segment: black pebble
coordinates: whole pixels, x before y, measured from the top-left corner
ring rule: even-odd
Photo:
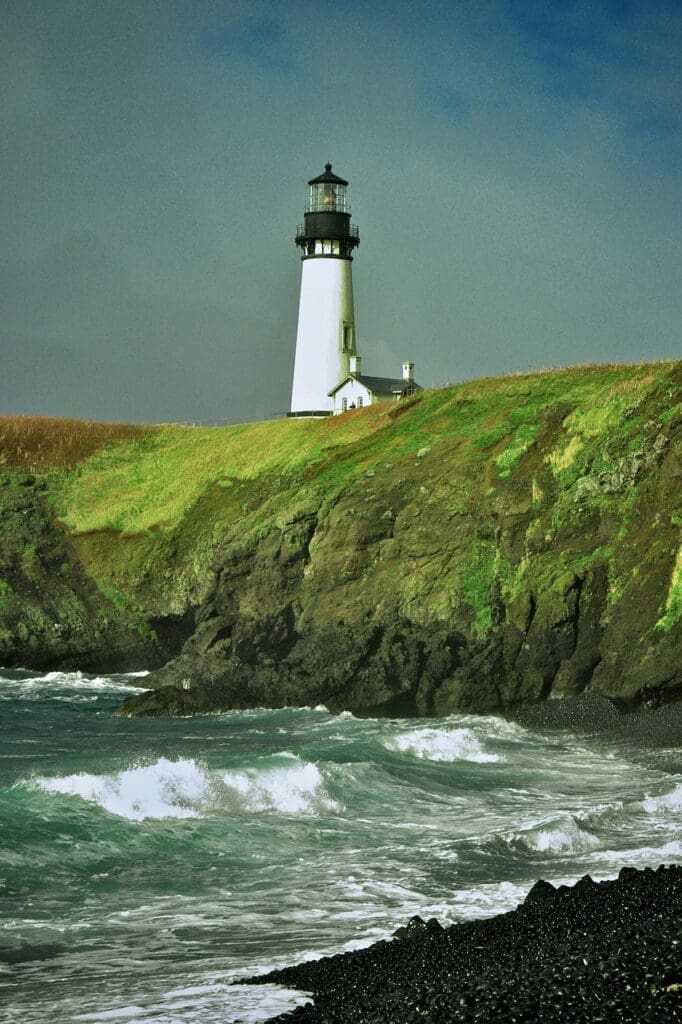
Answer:
[[[516,911],[443,929],[437,922],[415,917],[395,933],[399,941],[381,942],[371,948],[307,963],[249,980],[253,983],[272,982],[313,993],[314,1003],[273,1019],[272,1024],[441,1024],[471,1024],[475,1022],[525,1024],[592,1024],[596,1022],[642,1022],[646,1024],[682,1024],[682,966],[680,962],[680,912],[682,900],[682,866],[661,867],[657,871],[623,868],[617,880],[596,883],[587,875],[571,888],[538,881]]]

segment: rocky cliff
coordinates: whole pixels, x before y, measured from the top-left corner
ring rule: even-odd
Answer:
[[[282,421],[232,428],[141,428],[138,437],[110,439],[85,456],[36,466],[5,439],[6,486],[0,489],[3,561],[0,565],[0,664],[155,666],[170,657],[151,677],[154,690],[126,701],[123,711],[136,714],[182,713],[258,705],[321,703],[362,714],[442,714],[460,710],[480,712],[594,691],[627,708],[675,700],[682,692],[682,362],[622,367],[590,367],[473,382],[322,421]]]

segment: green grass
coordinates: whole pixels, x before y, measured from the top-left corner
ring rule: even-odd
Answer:
[[[590,437],[610,429],[626,408],[666,370],[662,367],[581,368],[527,376],[491,379],[423,393],[399,416],[399,407],[387,403],[326,420],[281,420],[222,428],[171,426],[155,428],[132,441],[113,442],[71,468],[52,473],[52,492],[64,522],[74,534],[107,529],[130,535],[177,527],[194,504],[214,485],[228,491],[238,484],[281,480],[282,489],[307,488],[313,479],[325,490],[341,487],[353,476],[384,461],[412,455],[439,442],[462,449],[466,458],[512,433],[511,443],[493,459],[502,473],[512,469],[534,443],[540,419],[547,407],[560,400],[574,407],[566,422],[568,432]]]
[[[665,424],[682,418],[682,401],[674,406],[660,414],[659,419],[660,422]]]
[[[671,415],[681,404],[673,376],[680,364],[664,363],[633,366],[592,366],[480,380],[422,393],[401,404],[385,403],[324,420],[280,420],[221,428],[174,426],[69,430],[70,442],[55,449],[55,462],[43,466],[48,498],[73,537],[80,557],[119,614],[136,615],[138,607],[154,607],[162,595],[165,607],[180,612],[211,573],[215,552],[223,545],[248,550],[271,531],[314,515],[322,522],[341,494],[353,492],[361,502],[391,474],[404,494],[427,479],[427,493],[417,499],[422,518],[414,517],[414,531],[432,515],[488,516],[496,501],[503,515],[508,501],[532,504],[527,542],[581,523],[575,500],[575,481],[642,447],[651,433],[649,413],[642,417],[643,402],[660,425],[674,422]],[[581,551],[531,555],[514,566],[504,563],[497,540],[476,540],[462,551],[463,564],[442,567],[442,578],[435,585],[430,563],[419,564],[401,584],[406,600],[430,602],[444,611],[460,600],[472,610],[474,633],[483,637],[492,627],[491,587],[496,580],[507,596],[529,587],[541,589],[566,572],[583,571],[602,558],[615,563],[619,557],[587,539]],[[626,545],[634,521],[634,488],[620,496],[596,495],[581,503],[619,520],[617,541]],[[32,424],[31,435],[42,459],[47,460],[50,431]],[[30,449],[15,428],[5,461],[15,466],[18,454]],[[614,567],[613,599],[617,601],[629,578],[625,569],[617,579]],[[672,621],[679,599],[673,585],[665,622]],[[0,464],[4,458],[0,431]],[[30,573],[32,555],[24,564]]]
[[[473,542],[461,579],[461,594],[462,602],[473,610],[474,616],[472,627],[475,635],[481,638],[488,633],[492,625],[491,591],[495,578],[496,546],[493,540],[480,539]]]
[[[113,444],[82,463],[75,472],[55,479],[55,489],[59,491],[58,504],[65,522],[74,533],[108,529],[133,534],[176,526],[196,501],[209,487],[217,484],[227,490],[241,482],[279,475],[283,478],[303,477],[313,466],[332,455],[336,447],[347,445],[377,428],[386,418],[370,409],[360,425],[353,417],[330,429],[329,421],[311,420],[283,420],[223,428],[164,427],[131,444]]]
[[[682,545],[678,550],[665,608],[665,613],[657,622],[655,628],[662,631],[667,631],[677,624],[682,616]]]
[[[527,451],[535,444],[539,429],[538,425],[533,423],[521,424],[515,431],[510,445],[495,457],[493,461],[500,471],[499,476],[505,478],[510,476],[513,468]]]

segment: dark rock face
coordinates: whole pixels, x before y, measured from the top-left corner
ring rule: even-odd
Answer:
[[[351,547],[343,509],[358,502],[353,492],[335,504],[325,518],[314,516],[268,535],[252,551],[219,555],[215,589],[197,612],[197,626],[179,656],[151,678],[158,692],[126,701],[123,713],[159,714],[233,708],[324,703],[330,710],[372,715],[441,715],[453,712],[487,713],[539,702],[550,696],[575,697],[588,689],[627,709],[674,700],[682,690],[682,630],[678,627],[666,634],[651,633],[648,642],[639,600],[646,600],[649,586],[659,602],[669,583],[671,551],[641,592],[615,610],[609,608],[609,570],[606,561],[598,561],[579,572],[560,573],[542,589],[529,588],[504,599],[494,577],[485,598],[490,604],[490,627],[483,636],[472,629],[471,610],[455,599],[447,616],[433,613],[432,596],[421,605],[405,598],[410,586],[406,552],[415,548],[421,560],[421,542],[407,531],[399,543],[395,532],[402,516],[398,510],[391,521],[392,537],[386,537],[386,520],[353,518]],[[437,508],[428,512],[428,547],[435,546],[434,581],[445,564],[462,558],[457,533]],[[512,542],[503,529],[487,545],[497,560]],[[583,542],[581,525],[562,540],[565,549]],[[476,518],[473,512],[461,526],[476,537]],[[643,613],[655,622],[655,607]]]
[[[597,694],[628,710],[670,703],[682,694],[682,619],[661,628],[679,549],[679,497],[682,480],[682,423],[670,417],[662,431],[657,406],[639,402],[632,407],[645,421],[638,450],[630,454],[616,432],[607,440],[621,455],[598,449],[577,461],[586,468],[608,463],[611,469],[584,473],[577,488],[567,453],[589,444],[567,430],[572,406],[550,405],[538,416],[537,441],[505,479],[487,462],[486,490],[481,487],[481,463],[464,462],[449,437],[414,455],[376,463],[377,468],[351,477],[331,501],[323,491],[308,511],[245,545],[239,536],[215,554],[215,589],[197,612],[197,628],[178,657],[151,678],[159,692],[126,702],[125,713],[159,714],[264,705],[319,703],[360,714],[444,715],[453,712],[486,713],[534,704],[547,698]]]
[[[533,885],[524,902],[524,906],[539,905],[545,906],[553,903],[556,897],[557,891],[555,887],[549,883],[541,879]]]
[[[315,1002],[275,1018],[271,1024],[349,1024],[406,1024],[410,1022],[512,1024],[592,1024],[597,1021],[663,1024],[682,1019],[682,966],[679,941],[679,919],[682,908],[682,867],[661,867],[656,871],[624,868],[617,880],[597,883],[587,876],[571,888],[538,881],[516,912],[442,929],[414,918],[392,942],[381,942],[368,949],[311,962],[249,980],[254,983],[271,982],[312,993]]]
[[[33,668],[38,670],[73,669],[95,672],[126,671],[161,665],[178,650],[193,626],[185,619],[179,624],[167,618],[158,622],[158,635],[140,616],[119,607],[86,573],[69,536],[56,520],[45,499],[44,488],[32,475],[21,474],[0,479],[0,579],[4,582],[0,594],[0,665]]]
[[[263,647],[268,650],[273,642],[284,652],[282,659],[262,658],[252,626],[246,634],[242,621],[234,644],[225,636],[197,654],[195,650],[196,635],[180,656],[151,677],[152,684],[161,681],[167,685],[124,702],[120,711],[147,714],[191,713],[224,708],[270,707],[324,703],[332,712],[348,710],[361,715],[427,715],[433,712],[433,690],[457,663],[457,651],[462,639],[437,627],[418,628],[408,622],[346,626],[342,623],[298,636],[292,627],[288,633],[277,631],[284,621],[277,617]]]

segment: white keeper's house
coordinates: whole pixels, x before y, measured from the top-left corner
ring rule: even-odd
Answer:
[[[378,401],[395,401],[421,389],[414,381],[412,362],[403,362],[403,376],[399,378],[391,378],[363,375],[361,371],[361,357],[353,354],[349,361],[349,374],[328,392],[333,401],[333,414],[342,413],[354,408],[360,408]]]
[[[405,361],[401,378],[371,376],[361,373],[361,359],[357,351],[351,270],[353,250],[360,244],[357,226],[351,224],[347,193],[348,182],[333,173],[330,162],[323,173],[308,182],[309,194],[302,225],[298,226],[295,241],[302,251],[302,271],[291,409],[290,416],[329,416],[382,401],[394,401],[422,389],[414,380],[414,363]]]

